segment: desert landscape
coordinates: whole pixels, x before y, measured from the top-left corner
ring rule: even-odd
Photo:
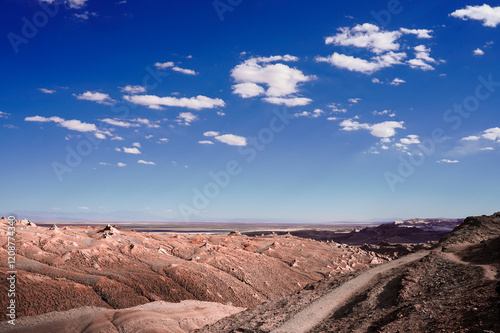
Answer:
[[[462,223],[458,220],[428,221],[400,221],[375,227],[357,228],[340,234],[352,244],[356,238],[364,243],[355,245],[294,236],[293,233],[311,236],[312,230],[296,231],[279,235],[273,232],[249,236],[233,230],[228,235],[176,233],[144,233],[113,226],[40,226],[26,219],[16,221],[18,238],[16,261],[17,279],[17,320],[14,328],[5,321],[0,324],[1,332],[74,332],[359,332],[396,332],[400,326],[413,331],[496,332],[499,328],[498,286],[500,263],[500,212],[492,216],[469,217]],[[7,307],[7,243],[3,240],[1,250],[2,306]],[[7,233],[8,219],[1,221],[2,232]],[[405,243],[392,243],[394,239],[405,239]],[[451,232],[442,231],[458,224]],[[417,241],[410,242],[412,233]],[[334,230],[329,235],[336,238]]]
[[[123,0],[6,0],[0,10],[0,300],[0,333],[500,333],[500,108],[500,1],[443,0],[439,1],[370,0],[344,1],[267,0],[155,1]]]

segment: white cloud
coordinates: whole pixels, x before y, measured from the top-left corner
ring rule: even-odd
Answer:
[[[0,118],[9,118],[7,117],[11,114],[4,112],[0,111]]]
[[[156,163],[151,161],[139,160],[138,161],[139,164],[152,165],[156,165]]]
[[[56,92],[56,90],[52,90],[44,88],[39,88],[38,90],[46,94],[52,94]]]
[[[132,146],[139,148],[141,148],[141,144],[139,142],[135,142],[131,144],[133,145]]]
[[[154,136],[152,135],[146,135],[145,138],[149,140],[150,139]]]
[[[389,110],[384,110],[379,112],[377,111],[373,111],[372,114],[375,115],[387,115],[392,118],[396,116],[396,113]]]
[[[168,68],[173,67],[175,66],[174,62],[168,61],[170,62],[158,63],[160,62],[155,63],[155,67],[162,69],[164,69]]]
[[[92,16],[97,16],[99,15],[95,12],[83,11],[85,12],[79,13],[74,13],[74,16],[78,19],[83,20],[87,20]]]
[[[346,113],[347,111],[347,109],[340,107],[340,104],[332,103],[327,106],[330,108],[331,108],[331,112],[336,113]]]
[[[185,74],[190,75],[197,75],[198,73],[194,71],[195,70],[181,68],[177,66],[172,67],[172,70],[175,71]]]
[[[335,52],[331,55],[326,57],[316,57],[316,62],[326,62],[336,67],[367,74],[371,74],[384,68],[403,63],[400,61],[407,57],[406,52],[396,53],[391,51],[383,55],[372,57],[370,61],[364,59],[346,55]]]
[[[299,60],[299,58],[295,56],[292,56],[287,54],[287,55],[282,56],[280,55],[276,56],[262,57],[258,57],[252,58],[246,61],[253,61],[259,63],[267,63],[279,61],[283,61],[287,62],[289,61],[294,62]]]
[[[71,120],[66,120],[62,118],[55,116],[48,118],[40,116],[35,116],[31,117],[26,117],[24,121],[33,122],[52,122],[56,123],[60,126],[68,129],[80,132],[92,132],[98,130],[95,124],[87,123],[75,119]]]
[[[355,104],[356,104],[363,99],[359,98],[351,98],[347,100],[350,101],[348,102]]]
[[[41,2],[50,3],[48,4],[57,3],[59,4],[62,3],[73,9],[77,9],[81,8],[85,6],[87,0],[43,0],[38,0]]]
[[[478,136],[467,136],[469,137],[465,137],[460,140],[464,141],[476,141],[480,139],[480,137]]]
[[[231,70],[231,75],[236,83],[232,86],[233,92],[243,98],[247,98],[259,96],[265,96],[264,101],[274,104],[283,104],[289,106],[306,105],[312,101],[307,98],[301,98],[296,96],[302,83],[314,80],[316,76],[305,76],[303,72],[282,63],[271,63],[278,61],[297,61],[299,58],[289,55],[282,56],[258,57],[248,59]]]
[[[434,67],[426,63],[421,59],[412,59],[408,61],[408,65],[409,64],[411,68],[424,70],[425,71],[430,70],[434,70]]]
[[[377,78],[372,78],[372,83],[381,84],[382,82]]]
[[[157,123],[160,121],[153,122],[148,119],[144,118],[135,118],[137,119],[132,119],[129,121],[145,125],[149,128],[158,128],[160,127]]]
[[[93,101],[98,103],[101,104],[111,105],[114,101],[109,95],[104,93],[87,91],[88,92],[83,93],[79,95],[75,94],[73,94],[77,99],[82,100]]]
[[[160,69],[165,69],[170,68],[174,71],[182,73],[188,75],[197,75],[198,73],[193,70],[189,69],[187,69],[176,66],[174,62],[170,61],[162,63],[158,62],[155,63],[155,67],[159,68]]]
[[[450,14],[451,16],[465,20],[471,19],[476,20],[483,21],[483,26],[492,27],[496,27],[500,22],[500,6],[492,7],[486,3],[481,6],[466,6],[466,8],[457,10]]]
[[[480,150],[485,151],[489,151],[496,150],[492,147],[483,147],[485,148],[480,148]]]
[[[340,126],[342,126],[342,130],[349,131],[356,131],[362,129],[370,129],[370,126],[372,125],[367,124],[363,124],[356,121],[354,121],[351,119],[346,119],[340,123]]]
[[[101,139],[105,139],[107,138],[106,135],[100,132],[96,132],[94,135],[96,138]]]
[[[99,165],[108,166],[112,165],[111,164],[106,162],[99,162]]]
[[[430,49],[425,47],[424,45],[419,45],[413,48],[416,52],[416,58],[409,60],[408,63],[409,64],[411,68],[424,70],[425,71],[430,70],[434,70],[434,66],[430,65],[432,63],[434,64],[438,62],[430,56]]]
[[[257,85],[256,83],[250,82],[244,82],[246,83],[242,83],[236,84],[232,86],[233,90],[233,93],[239,95],[243,98],[247,98],[254,97],[265,94],[265,89],[261,86]]]
[[[396,129],[401,128],[399,129],[404,129],[403,122],[389,121],[373,124],[364,123],[360,123],[351,119],[348,119],[341,122],[340,125],[342,128],[342,130],[349,131],[356,131],[362,129],[369,130],[371,134],[376,137],[386,138],[394,136],[396,133]]]
[[[474,50],[473,53],[473,54],[477,56],[481,56],[485,54],[484,51],[478,48]]]
[[[380,54],[384,52],[398,50],[400,45],[395,41],[403,34],[398,31],[381,31],[379,27],[370,23],[366,23],[361,25],[357,25],[352,28],[344,27],[338,29],[340,32],[335,35],[325,39],[325,44],[333,44],[339,46],[352,46],[360,48],[365,48],[377,54]]]
[[[119,118],[115,118],[111,119],[109,118],[105,118],[103,119],[99,119],[99,121],[115,126],[127,128],[132,127],[140,127],[141,125],[145,125],[149,128],[159,128],[160,126],[155,122],[150,121],[149,119],[141,118],[134,119],[130,119],[127,121],[120,120]]]
[[[139,125],[131,124],[131,123],[119,120],[116,118],[114,119],[107,118],[103,119],[99,119],[99,121],[112,125],[122,127],[128,128],[131,127],[136,127]]]
[[[484,138],[490,140],[495,141],[495,140],[500,142],[500,128],[498,127],[494,127],[496,128],[492,128],[485,130],[483,135],[481,136]]]
[[[316,57],[316,62],[326,62],[336,67],[368,74],[370,74],[382,68],[381,66],[375,63],[362,59],[335,52],[331,55],[326,57]]]
[[[404,129],[403,124],[405,123],[403,122],[390,121],[386,121],[384,122],[372,125],[370,129],[372,135],[378,137],[391,137],[395,135],[396,133],[395,129],[399,128]]]
[[[400,139],[400,142],[405,145],[414,144],[418,144],[420,143],[419,136],[417,135],[409,135],[405,138]]]
[[[211,142],[213,141],[205,140],[201,140],[203,141],[198,141],[198,143],[203,144],[210,144],[210,145],[215,143]]]
[[[125,95],[124,99],[132,103],[140,105],[146,106],[152,109],[162,109],[162,106],[179,107],[187,108],[197,110],[208,108],[223,107],[225,106],[225,102],[221,99],[215,98],[215,99],[200,95],[193,97],[189,98],[183,97],[184,98],[170,97],[161,97],[153,95]]]
[[[137,148],[136,147],[132,148],[123,147],[123,151],[124,153],[133,154],[141,154],[140,150]]]
[[[170,140],[167,138],[162,138],[158,139],[157,143],[166,143]]]
[[[428,39],[433,37],[429,34],[433,32],[433,30],[421,29],[412,29],[402,28],[399,30],[405,34],[412,34],[416,35],[417,38],[422,39]]]
[[[495,128],[490,128],[482,132],[481,134],[477,135],[468,136],[461,139],[461,141],[468,141],[466,142],[478,141],[482,139],[492,141],[499,143],[500,143],[500,127],[493,127]]]
[[[118,162],[117,165],[119,167],[123,167],[127,166],[127,164],[120,162]]]
[[[365,59],[335,52],[327,57],[316,56],[316,62],[326,62],[336,67],[366,74],[371,74],[384,68],[405,64],[403,61],[408,55],[404,52],[398,52],[401,46],[397,42],[403,34],[413,34],[420,38],[433,38],[429,34],[433,30],[421,29],[409,29],[403,28],[399,31],[385,31],[375,25],[368,23],[357,25],[352,28],[345,27],[339,28],[340,32],[335,35],[325,39],[325,44],[333,44],[339,46],[351,46],[365,49],[376,54],[369,59]],[[411,67],[427,70],[433,68],[429,64],[431,59],[435,62],[426,51],[416,55],[418,57],[405,63]],[[376,78],[371,81],[374,83],[381,83]]]
[[[115,136],[110,139],[113,140],[123,141],[124,139],[123,137],[115,135]]]
[[[177,122],[183,125],[188,126],[190,125],[190,123],[199,119],[198,116],[190,112],[182,112],[178,115],[177,120]]]
[[[247,142],[246,138],[244,137],[232,134],[223,134],[225,135],[220,135],[215,137],[215,139],[226,144],[236,146],[246,146]]]
[[[83,210],[89,210],[89,208],[84,206],[80,206],[82,207],[78,207],[78,209]]]
[[[397,86],[400,84],[405,83],[406,83],[406,81],[402,79],[398,78],[394,78],[390,83],[390,85]]]
[[[77,9],[84,7],[86,4],[87,0],[65,0],[65,1],[69,6],[70,8]]]
[[[319,109],[315,109],[315,110],[311,112],[305,111],[299,113],[295,113],[294,116],[295,118],[302,117],[314,118],[318,118],[325,113],[323,110]]]
[[[118,147],[117,148],[116,146],[115,151],[120,152],[122,151],[122,149]]]
[[[299,106],[303,106],[307,105],[312,102],[312,100],[308,98],[300,97],[292,97],[288,98],[278,97],[266,97],[262,99],[262,100],[269,103],[279,105],[285,105],[289,107]]]
[[[442,159],[440,160],[438,160],[437,163],[453,164],[458,163],[460,162],[458,160]]]
[[[143,86],[139,85],[127,85],[124,87],[120,87],[121,92],[127,93],[132,95],[146,92],[147,89]]]
[[[206,131],[208,132],[204,132],[203,135],[207,137],[214,137],[219,135],[221,133],[214,131]]]

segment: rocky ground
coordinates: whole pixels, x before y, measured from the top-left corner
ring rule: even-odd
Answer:
[[[307,285],[333,275],[341,277],[389,260],[391,256],[331,242],[319,242],[287,235],[273,235],[251,237],[235,232],[225,236],[141,233],[109,226],[105,227],[70,226],[60,228],[56,226],[50,228],[37,226],[26,220],[17,222],[16,230],[17,312],[19,317],[36,315],[54,311],[63,311],[85,306],[113,309],[123,309],[155,301],[177,302],[188,299],[214,302],[246,308],[296,293]],[[3,307],[7,301],[7,239],[2,237],[0,243],[0,303]],[[0,220],[1,231],[5,234],[8,221]]]
[[[359,286],[359,291],[340,306],[334,309],[326,319],[319,321],[311,332],[500,332],[500,273],[500,212],[490,217],[471,217],[441,242],[438,247],[420,260],[385,272]],[[223,319],[214,324],[205,327],[197,332],[269,332],[280,328],[301,314],[311,304],[321,302],[329,294],[355,275],[359,275],[359,270],[351,277],[325,279],[302,290],[296,295],[267,303]],[[302,332],[301,327],[297,325],[295,332]],[[325,302],[324,307],[330,306]]]
[[[222,236],[213,235],[141,233],[111,226],[89,226],[41,227],[26,220],[16,222],[17,313],[20,318],[15,332],[51,332],[55,328],[62,332],[202,332],[272,332],[298,316],[316,332],[450,332],[500,332],[499,284],[500,254],[500,212],[493,216],[469,218],[439,243],[411,244],[393,244],[381,238],[381,232],[398,240],[397,229],[409,238],[409,232],[424,235],[411,227],[354,231],[364,239],[371,233],[378,241],[356,246],[296,237],[290,234],[250,236],[235,232]],[[342,294],[347,289],[346,301],[326,312],[326,316],[317,322],[303,314],[306,309],[318,302],[324,309],[333,305],[325,302],[332,293]],[[7,303],[7,239],[1,238],[0,249],[0,304],[3,308]],[[420,250],[428,251],[403,264],[393,265],[395,259]],[[5,322],[1,322],[0,331],[13,331]],[[7,221],[0,219],[1,232],[6,233]],[[347,288],[348,281],[359,281],[355,289]],[[379,273],[369,275],[375,266]]]

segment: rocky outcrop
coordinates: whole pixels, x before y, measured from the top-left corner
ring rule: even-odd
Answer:
[[[500,211],[490,216],[484,215],[467,217],[464,222],[455,228],[453,232],[443,237],[440,242],[444,247],[448,247],[459,244],[476,244],[500,236]]]

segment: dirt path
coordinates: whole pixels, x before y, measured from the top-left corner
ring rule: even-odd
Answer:
[[[456,254],[452,253],[441,252],[441,255],[450,260],[454,262],[459,263],[464,265],[477,266],[481,267],[484,271],[484,274],[486,278],[492,280],[496,280],[497,271],[493,266],[489,265],[476,265],[469,262],[464,261],[459,257]]]
[[[348,281],[315,301],[292,317],[281,326],[270,332],[273,333],[305,333],[309,331],[326,319],[330,314],[338,309],[356,294],[367,287],[377,275],[388,271],[392,269],[412,262],[420,259],[429,254],[431,251],[421,251],[387,263],[377,266],[365,272],[353,279]]]

